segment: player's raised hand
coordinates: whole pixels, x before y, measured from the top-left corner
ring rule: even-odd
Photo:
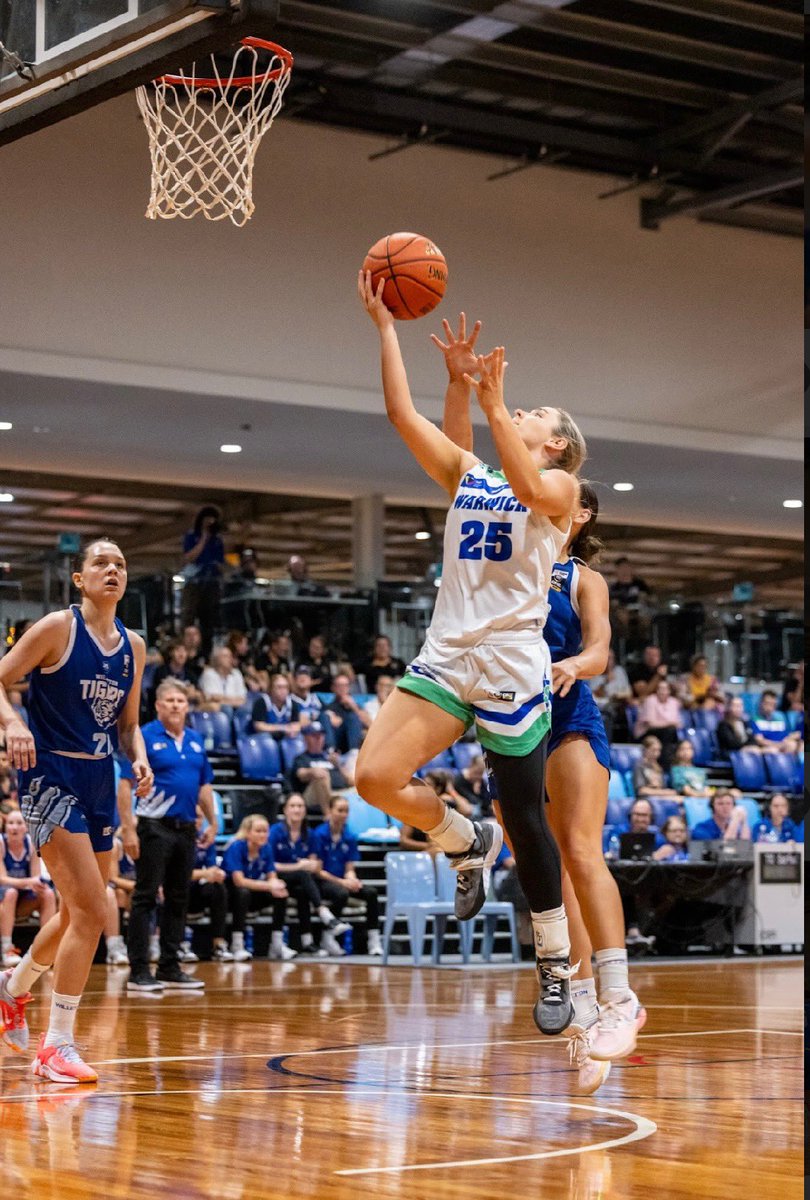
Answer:
[[[482,324],[480,320],[475,323],[468,338],[466,331],[466,314],[460,312],[458,334],[454,335],[448,321],[443,318],[442,325],[447,342],[442,342],[436,334],[430,335],[432,341],[443,353],[451,381],[459,382],[464,380],[465,373],[471,374],[477,370],[477,356],[475,352],[475,346]]]
[[[381,332],[385,329],[393,326],[394,317],[383,301],[382,296],[386,280],[381,279],[375,291],[373,286],[371,273],[360,270],[358,274],[358,292],[361,301],[372,320]]]
[[[476,364],[476,370],[481,378],[477,379],[465,372],[464,381],[474,388],[481,408],[487,414],[502,406],[504,402],[503,391],[503,379],[506,366],[504,346],[497,346],[487,356],[479,355]]]

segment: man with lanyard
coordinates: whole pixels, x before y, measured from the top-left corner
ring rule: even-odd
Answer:
[[[179,958],[197,844],[196,811],[198,804],[209,824],[200,837],[200,846],[210,845],[215,837],[216,819],[212,786],[213,772],[197,733],[185,727],[188,705],[187,695],[180,684],[166,680],[156,689],[156,719],[142,728],[148,759],[156,780],[148,796],[138,799],[133,813],[129,790],[125,787],[119,791],[119,812],[124,850],[136,861],[136,880],[129,925],[128,952],[131,971],[126,990],[133,992],[200,989],[205,983],[180,970]],[[149,918],[162,885],[164,897],[160,958],[154,978],[149,969]],[[129,772],[124,768],[121,781],[126,782]]]

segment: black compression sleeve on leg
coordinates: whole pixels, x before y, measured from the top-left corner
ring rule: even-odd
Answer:
[[[529,755],[519,757],[500,754],[487,749],[487,759],[494,774],[503,822],[515,858],[517,875],[532,912],[540,912],[562,906],[561,864],[559,851],[548,824],[545,809],[545,768],[548,736]]]

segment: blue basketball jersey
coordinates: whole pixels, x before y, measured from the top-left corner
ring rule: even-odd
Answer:
[[[50,667],[36,667],[31,674],[28,698],[29,725],[39,751],[58,751],[105,757],[114,753],[118,746],[117,721],[132,686],[135,669],[132,648],[125,628],[117,617],[114,622],[121,638],[113,650],[106,652],[87,628],[78,605],[70,608],[72,619],[67,647],[59,662]]]
[[[582,645],[582,634],[577,597],[579,578],[578,560],[571,558],[564,564],[556,563],[552,570],[548,597],[549,603],[549,612],[544,630],[544,636],[550,651],[552,663],[577,655]]]
[[[31,864],[33,849],[31,837],[27,833],[24,840],[23,855],[18,859],[13,856],[5,838],[0,834],[0,849],[3,855],[4,872],[9,877],[15,879],[23,879],[31,876]]]

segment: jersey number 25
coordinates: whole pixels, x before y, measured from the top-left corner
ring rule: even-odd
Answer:
[[[459,559],[479,560],[483,557],[490,561],[501,562],[508,560],[512,556],[511,523],[490,522],[488,525],[481,521],[472,520],[464,522],[461,526],[462,539],[459,548]]]

